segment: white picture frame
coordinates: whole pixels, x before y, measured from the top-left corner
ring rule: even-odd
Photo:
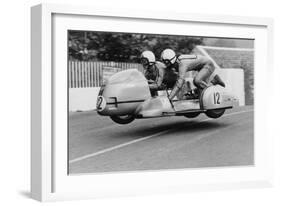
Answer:
[[[272,54],[273,50],[273,19],[254,17],[240,17],[216,15],[209,15],[182,13],[173,13],[168,15],[160,11],[116,10],[109,8],[97,8],[82,6],[77,6],[50,4],[41,4],[31,8],[31,21],[32,77],[31,92],[32,96],[31,105],[32,110],[31,119],[31,198],[41,201],[76,199],[130,195],[203,191],[258,187],[270,187],[273,183],[273,135],[270,131],[267,112],[270,102],[265,100],[261,95],[267,90],[262,85],[265,81],[269,87],[272,84],[267,77],[273,70]],[[200,169],[151,172],[138,172],[99,174],[79,176],[68,176],[66,167],[67,149],[65,135],[65,131],[67,123],[65,102],[59,103],[60,98],[65,97],[65,80],[61,79],[65,73],[58,69],[63,61],[57,61],[57,55],[64,54],[59,50],[65,50],[64,44],[56,39],[64,35],[67,29],[71,29],[71,25],[80,25],[81,29],[89,24],[94,18],[105,19],[108,25],[114,21],[120,21],[122,32],[127,25],[132,27],[136,21],[140,24],[150,22],[151,26],[146,27],[147,31],[151,31],[153,24],[160,24],[160,30],[167,24],[183,25],[187,24],[224,27],[235,36],[248,37],[257,37],[255,65],[255,166],[247,167]],[[207,29],[204,35],[217,36],[227,36],[226,31],[215,30],[208,34]],[[269,99],[272,96],[269,90]],[[168,33],[165,29],[161,31]],[[58,137],[65,140],[60,141]],[[58,84],[58,80],[63,83]],[[258,69],[263,67],[267,69]]]

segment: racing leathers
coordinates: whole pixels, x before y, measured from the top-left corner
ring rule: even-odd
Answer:
[[[208,86],[207,82],[210,77],[214,71],[215,67],[211,60],[208,58],[203,56],[193,55],[180,55],[177,59],[176,63],[171,66],[172,67],[178,67],[179,74],[176,82],[170,94],[169,95],[169,99],[171,100],[177,95],[179,91],[183,86],[185,82],[185,76],[186,72],[191,71],[196,71],[198,72],[194,78],[193,81],[194,85],[199,89],[199,93],[205,88]]]
[[[167,69],[164,63],[157,61],[156,62],[156,63],[145,71],[145,76],[149,83],[149,87],[152,92],[158,91],[159,90],[168,89],[173,87],[177,79],[178,74],[174,68],[172,69]]]

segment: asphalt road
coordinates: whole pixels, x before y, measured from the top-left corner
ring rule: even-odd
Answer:
[[[113,122],[110,118],[97,115],[95,111],[87,112],[78,112],[69,114],[69,174],[105,172],[128,171],[191,168],[233,166],[254,165],[254,112],[252,106],[246,106],[226,111],[225,115],[218,119],[210,119],[202,113],[198,118],[190,119],[183,117],[171,117],[147,119],[136,120],[130,124],[126,125],[119,125]]]

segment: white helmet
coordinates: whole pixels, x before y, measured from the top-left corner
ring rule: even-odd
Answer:
[[[142,64],[147,65],[151,65],[155,64],[156,60],[155,61],[155,56],[153,52],[147,50],[147,51],[142,52],[141,56],[141,60]]]
[[[171,49],[164,49],[166,50],[162,51],[161,56],[161,60],[166,64],[168,63],[173,64],[175,63],[177,58],[176,57],[176,53]]]

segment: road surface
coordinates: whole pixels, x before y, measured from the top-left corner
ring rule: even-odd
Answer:
[[[212,167],[254,165],[254,112],[252,106],[246,106],[226,111],[224,116],[218,119],[209,119],[206,115],[202,114],[198,117],[193,119],[189,119],[182,116],[147,119],[139,119],[127,125],[119,125],[113,122],[110,118],[97,115],[95,111],[85,112],[77,112],[69,114],[69,174],[78,174],[85,173],[150,170],[175,169],[191,168]]]

